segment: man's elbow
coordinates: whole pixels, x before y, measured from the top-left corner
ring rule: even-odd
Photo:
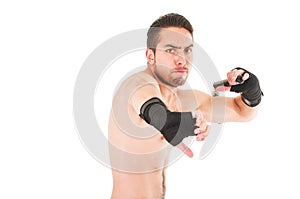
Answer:
[[[241,122],[248,122],[252,120],[257,116],[259,108],[259,106],[251,108],[250,109],[250,106],[248,110],[243,110],[240,115]]]

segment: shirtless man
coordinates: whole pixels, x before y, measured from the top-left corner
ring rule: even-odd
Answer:
[[[162,16],[153,23],[148,31],[146,56],[147,60],[147,69],[134,74],[122,82],[114,97],[109,123],[110,156],[113,179],[112,199],[163,199],[165,195],[165,171],[169,161],[170,149],[175,146],[182,150],[187,156],[192,157],[193,153],[182,141],[185,137],[195,136],[198,141],[204,140],[208,131],[208,122],[228,122],[233,121],[237,122],[248,121],[256,115],[262,95],[257,78],[250,72],[240,68],[235,69],[227,73],[228,82],[231,86],[223,87],[223,89],[241,93],[238,97],[213,97],[203,92],[196,90],[184,90],[177,88],[185,83],[191,69],[191,64],[193,56],[193,29],[190,23],[183,16],[173,13]],[[245,81],[241,84],[237,84],[236,80],[239,75]],[[218,115],[216,108],[222,109]]]

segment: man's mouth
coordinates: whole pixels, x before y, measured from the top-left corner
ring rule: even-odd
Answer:
[[[178,73],[187,73],[187,70],[185,69],[176,69],[178,70],[174,70],[173,72]]]

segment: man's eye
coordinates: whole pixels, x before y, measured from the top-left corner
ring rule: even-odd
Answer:
[[[192,53],[192,48],[187,48],[186,50],[185,48],[185,53],[189,54]]]
[[[168,53],[175,54],[176,51],[173,49],[166,49],[167,54]]]

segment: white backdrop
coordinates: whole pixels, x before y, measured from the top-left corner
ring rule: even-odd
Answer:
[[[52,1],[47,3],[40,1],[12,1],[0,2],[0,89],[1,100],[0,107],[0,198],[110,198],[112,183],[110,170],[99,163],[86,151],[78,136],[73,119],[72,100],[75,81],[81,67],[88,55],[103,42],[118,34],[135,29],[148,27],[158,16],[171,12],[177,12],[187,17],[193,25],[195,41],[207,52],[223,76],[229,70],[237,66],[245,67],[256,74],[260,79],[265,96],[258,117],[248,123],[229,123],[225,125],[221,138],[213,152],[204,160],[197,159],[201,146],[200,142],[192,145],[195,155],[193,159],[183,157],[169,168],[167,174],[167,198],[204,198],[208,199],[225,198],[299,198],[300,170],[300,153],[298,120],[299,106],[297,86],[299,76],[296,71],[300,65],[299,56],[300,37],[299,22],[299,5],[294,1],[264,1],[260,0],[248,1],[231,0],[227,1],[185,1],[173,0],[144,2],[140,1]],[[101,103],[95,103],[97,117],[104,129],[107,118],[107,110],[101,110]],[[192,82],[203,81],[196,76],[192,76]],[[97,92],[96,99],[101,100]]]

